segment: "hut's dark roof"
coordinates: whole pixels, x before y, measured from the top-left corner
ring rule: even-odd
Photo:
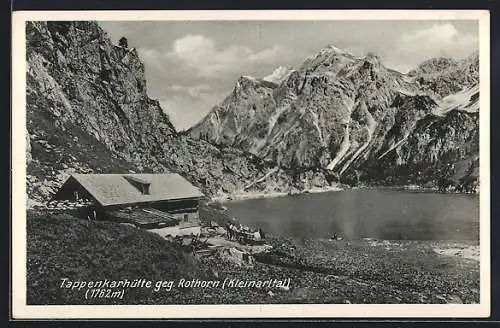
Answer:
[[[80,184],[103,206],[141,203],[165,200],[171,200],[191,198],[199,198],[203,197],[203,193],[184,178],[178,174],[172,173],[166,174],[73,174],[72,177]],[[143,194],[127,180],[127,178],[149,184],[149,194]]]

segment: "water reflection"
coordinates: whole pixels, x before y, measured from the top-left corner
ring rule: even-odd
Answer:
[[[315,194],[309,194],[287,197],[229,202],[226,205],[234,216],[247,225],[260,227],[275,234],[300,238],[328,238],[333,232],[341,233],[348,239],[355,239],[367,237],[382,239],[437,240],[477,240],[479,236],[479,200],[477,195],[465,195],[376,190],[354,190],[350,191]]]

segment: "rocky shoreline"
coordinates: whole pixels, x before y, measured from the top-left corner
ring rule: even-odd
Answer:
[[[470,258],[464,254],[467,249],[479,249],[476,241],[429,241],[377,240],[371,239],[344,241],[317,239],[300,240],[273,236],[268,239],[273,247],[271,252],[256,255],[257,262],[252,266],[243,266],[225,262],[224,259],[213,258],[205,260],[206,265],[216,271],[219,277],[259,280],[268,277],[284,277],[290,279],[290,288],[285,290],[250,290],[238,295],[228,292],[223,295],[214,295],[210,297],[223,297],[222,303],[319,303],[352,304],[401,303],[409,304],[428,303],[442,304],[447,303],[479,303],[479,257]],[[464,252],[455,252],[460,247]]]
[[[228,195],[226,194],[219,194],[212,198],[212,200],[220,202],[227,201],[244,200],[253,199],[272,198],[311,193],[322,193],[326,192],[341,191],[345,189],[335,186],[330,187],[319,188],[314,188],[306,189],[301,191],[287,192],[256,192],[236,193]]]
[[[307,189],[301,191],[287,192],[251,192],[227,194],[218,194],[211,198],[212,200],[217,202],[234,201],[239,201],[253,199],[257,199],[272,198],[313,193],[321,193],[342,191],[351,190],[372,190],[376,189],[381,190],[407,191],[412,192],[444,193],[451,194],[471,194],[478,195],[480,192],[467,193],[455,191],[441,191],[437,188],[419,186],[415,185],[389,186],[349,186],[344,185],[340,186],[319,187]]]

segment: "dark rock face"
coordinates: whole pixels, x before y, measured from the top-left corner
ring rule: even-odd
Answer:
[[[27,47],[28,77],[27,100],[33,110],[49,112],[57,121],[75,123],[112,151],[119,152],[126,160],[133,160],[138,148],[150,148],[151,145],[160,144],[164,138],[176,132],[161,109],[158,102],[147,98],[143,64],[140,61],[135,49],[128,49],[113,45],[100,28],[93,22],[65,22],[27,24]],[[146,115],[150,120],[143,120]]]
[[[210,194],[222,192],[228,193],[244,191],[244,187],[268,174],[271,168],[261,160],[240,150],[227,147],[216,147],[205,141],[194,140],[178,134],[156,100],[150,99],[147,94],[144,67],[135,49],[113,45],[104,31],[94,22],[31,22],[26,25],[27,39],[27,126],[29,138],[27,151],[28,171],[28,194],[31,200],[45,201],[71,172],[84,173],[96,172],[107,173],[138,172],[178,172]],[[265,182],[269,182],[268,188],[284,188],[286,183],[280,184],[281,175],[273,170],[261,184],[253,184],[249,190],[262,188]]]
[[[414,78],[423,90],[436,94],[441,97],[456,93],[460,91],[465,87],[470,88],[479,83],[479,54],[476,52],[464,59],[458,61],[447,58],[436,58],[428,60],[422,63],[415,69],[409,72],[408,75]]]
[[[189,131],[191,137],[205,139],[214,144],[237,147],[290,171],[318,171],[330,180],[356,184],[360,183],[407,184],[417,183],[437,186],[443,178],[443,168],[456,163],[468,167],[460,177],[454,173],[449,185],[457,187],[473,170],[477,161],[479,128],[478,121],[478,58],[477,53],[459,62],[449,59],[433,59],[425,62],[407,75],[385,68],[375,54],[359,58],[330,45],[305,60],[299,70],[291,72],[281,84],[269,86],[256,79],[245,77],[239,79],[233,92],[203,120]],[[415,167],[420,168],[417,174],[412,173]]]

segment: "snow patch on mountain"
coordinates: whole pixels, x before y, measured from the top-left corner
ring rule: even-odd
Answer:
[[[291,67],[279,66],[279,67],[275,69],[272,73],[267,76],[263,78],[263,80],[274,83],[279,84],[280,84],[289,77],[292,72],[294,71]]]
[[[457,110],[473,113],[479,111],[479,84],[473,87],[445,97],[438,102],[438,107],[434,109],[434,114],[439,116],[443,116],[452,110],[456,109]]]

